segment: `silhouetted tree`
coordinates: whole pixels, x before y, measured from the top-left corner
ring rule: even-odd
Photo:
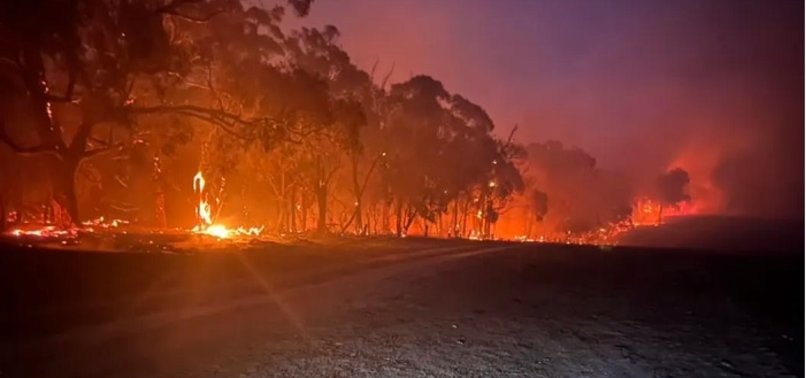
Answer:
[[[660,207],[658,215],[658,222],[661,222],[664,208],[668,206],[676,206],[682,202],[690,201],[691,199],[688,193],[688,187],[690,180],[688,173],[684,170],[680,168],[675,168],[659,176],[656,183],[658,199],[660,203]]]

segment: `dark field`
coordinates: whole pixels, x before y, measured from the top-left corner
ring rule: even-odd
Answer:
[[[112,376],[135,377],[393,376],[521,376],[572,377],[580,376],[689,377],[803,376],[803,262],[801,249],[766,256],[763,252],[735,254],[656,249],[579,247],[485,242],[368,239],[331,241],[327,243],[255,244],[239,252],[182,254],[88,253],[7,248],[0,255],[2,343],[0,347],[0,377],[77,377]]]

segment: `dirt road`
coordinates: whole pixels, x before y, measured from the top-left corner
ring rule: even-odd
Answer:
[[[802,375],[801,257],[768,257],[510,244],[422,241],[391,242],[347,243],[335,246],[255,246],[254,251],[186,256],[52,253],[9,253],[3,256],[3,306],[0,376],[115,377],[414,376],[598,376],[634,376],[725,377]]]

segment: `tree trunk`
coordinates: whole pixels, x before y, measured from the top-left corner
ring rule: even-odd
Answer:
[[[462,218],[461,237],[463,238],[467,236],[467,230],[466,232],[467,224],[467,218],[469,203],[469,198],[466,198],[464,202],[463,209]]]
[[[320,184],[316,191],[317,202],[318,210],[318,214],[317,231],[322,232],[326,232],[326,219],[327,197],[327,189],[324,184]]]
[[[363,192],[358,176],[358,160],[357,156],[353,155],[351,160],[352,164],[352,174],[353,188],[355,199],[355,210],[355,229],[357,234],[361,234],[363,229],[362,206],[362,196]]]
[[[301,212],[302,210],[301,217],[301,231],[305,233],[308,229],[307,228],[308,224],[307,220],[308,210],[308,205],[307,196],[305,192],[303,192],[301,196],[301,208],[302,206]]]
[[[454,206],[452,219],[451,224],[451,228],[449,232],[449,235],[453,237],[457,237],[458,229],[459,231],[458,223],[459,219],[458,218],[458,214],[459,202],[460,200],[458,196],[454,202]]]
[[[52,182],[55,199],[59,206],[66,211],[70,218],[69,221],[65,219],[55,220],[64,226],[75,225],[80,223],[77,195],[75,189],[75,177],[80,160],[72,157],[65,157],[61,160],[57,160],[54,166],[53,182]]]
[[[293,234],[297,232],[296,221],[296,214],[297,210],[296,206],[297,196],[297,189],[295,185],[291,190],[290,201],[289,205],[290,215],[290,230]]]
[[[391,233],[390,223],[389,219],[390,215],[390,203],[386,198],[383,202],[381,212],[381,229],[382,233],[387,235]]]
[[[396,233],[397,237],[401,237],[403,233],[403,229],[402,208],[402,204],[401,200],[397,200],[396,211]]]
[[[416,220],[417,219],[417,215],[415,212],[409,211],[407,208],[405,222],[403,230],[404,233],[408,233],[409,230],[415,219]]]
[[[0,231],[4,231],[5,230],[7,225],[6,222],[7,218],[6,211],[5,202],[5,198],[1,197],[0,198]]]

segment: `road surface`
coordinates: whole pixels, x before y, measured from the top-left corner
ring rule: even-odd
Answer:
[[[474,376],[573,377],[703,377],[802,376],[802,258],[582,247],[450,241],[355,241],[332,244],[254,245],[243,251],[179,255],[11,251],[2,255],[3,302],[0,365],[1,377],[380,377]]]

